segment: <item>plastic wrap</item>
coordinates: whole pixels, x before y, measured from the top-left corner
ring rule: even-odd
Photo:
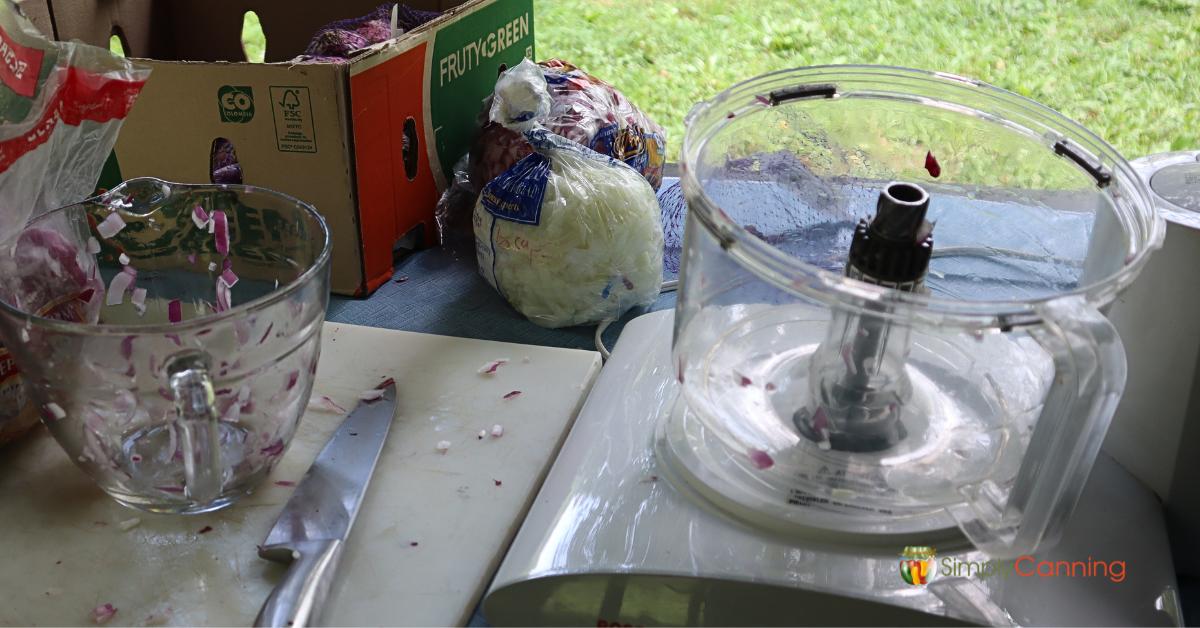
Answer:
[[[657,198],[648,182],[626,163],[603,155],[547,130],[541,123],[550,114],[552,99],[540,68],[528,60],[504,73],[498,81],[490,118],[522,134],[535,151],[485,185],[472,215],[480,273],[520,312],[538,325],[556,327],[593,323],[617,317],[631,307],[652,303],[661,288],[663,235]]]
[[[665,159],[665,135],[663,129],[634,105],[616,88],[569,63],[558,59],[551,59],[539,63],[550,97],[550,109],[542,123],[550,131],[596,151],[624,162],[643,175],[656,191],[661,184]],[[535,150],[520,135],[493,120],[485,125],[472,151],[471,167],[472,179],[486,183]]]
[[[640,173],[656,190],[661,186],[665,159],[665,135],[662,128],[611,85],[562,60],[552,59],[539,63],[550,96],[549,111],[541,122],[546,129],[600,153],[625,162]],[[467,231],[458,229],[469,222],[470,211],[482,187],[525,157],[533,153],[534,149],[522,134],[488,118],[493,103],[489,97],[481,113],[481,131],[464,163],[456,163],[453,182],[438,204],[436,215],[442,243],[453,242],[458,235]]]
[[[45,40],[10,0],[0,0],[0,197],[0,246],[9,246],[30,218],[87,197],[93,190],[123,122],[150,71],[98,47]],[[0,347],[0,444],[23,434],[37,419],[29,407],[15,363],[4,347]],[[47,240],[37,244],[53,261],[72,257],[56,242]],[[74,281],[85,290],[88,278],[64,272],[56,281]]]

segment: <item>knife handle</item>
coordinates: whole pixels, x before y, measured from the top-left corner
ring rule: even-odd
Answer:
[[[275,628],[296,628],[312,625],[317,619],[329,591],[342,551],[342,541],[335,539],[300,542],[293,549],[293,558],[283,579],[266,600],[255,621],[255,626],[269,626]]]

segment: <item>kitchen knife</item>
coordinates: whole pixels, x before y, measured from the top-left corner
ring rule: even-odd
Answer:
[[[392,422],[396,405],[395,383],[389,380],[382,388],[382,396],[375,400],[363,401],[347,416],[321,451],[295,490],[258,552],[261,558],[290,564],[283,580],[266,600],[255,621],[255,626],[292,627],[305,626],[317,621],[324,601],[328,594],[344,544],[352,527]]]

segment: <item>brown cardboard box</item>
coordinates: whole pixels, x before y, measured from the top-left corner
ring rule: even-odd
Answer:
[[[211,156],[218,137],[232,142],[246,184],[275,189],[312,203],[326,218],[334,238],[332,287],[339,294],[366,295],[390,278],[396,242],[415,239],[421,245],[434,243],[433,209],[454,161],[470,147],[481,102],[491,92],[498,71],[533,55],[532,0],[419,0],[407,2],[412,8],[448,11],[445,15],[390,42],[374,46],[347,63],[290,63],[319,27],[331,21],[366,14],[381,0],[303,1],[273,0],[170,0],[48,0],[56,37],[105,46],[117,34],[129,56],[145,58],[154,71],[125,124],[115,150],[118,179],[149,175],[177,182],[210,182]],[[259,16],[267,42],[266,63],[245,63],[240,41],[243,14],[251,9]]]

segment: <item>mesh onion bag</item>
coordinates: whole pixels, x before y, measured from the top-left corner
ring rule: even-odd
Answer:
[[[579,325],[614,319],[632,307],[650,304],[657,297],[662,281],[663,233],[655,191],[641,174],[622,161],[601,154],[547,130],[541,125],[550,111],[551,99],[542,70],[528,59],[504,73],[498,80],[491,111],[491,120],[522,134],[534,151],[485,185],[472,214],[479,271],[518,311],[535,323],[549,328]]]

